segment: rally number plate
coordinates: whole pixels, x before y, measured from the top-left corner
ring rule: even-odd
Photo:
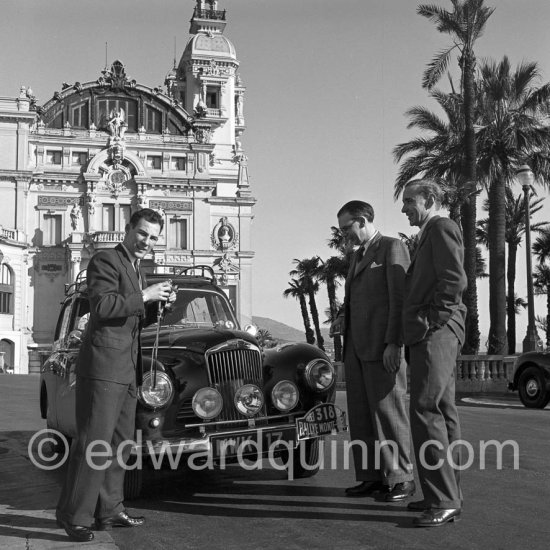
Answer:
[[[297,439],[301,440],[335,434],[342,430],[347,430],[346,413],[331,403],[324,403],[316,406],[309,411],[304,417],[296,419]]]

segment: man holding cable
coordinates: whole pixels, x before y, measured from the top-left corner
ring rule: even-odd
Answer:
[[[163,217],[154,210],[146,208],[135,212],[126,228],[124,241],[113,249],[100,251],[92,257],[87,268],[87,283],[90,305],[90,316],[78,358],[76,374],[76,412],[77,436],[71,448],[67,474],[56,511],[57,524],[65,529],[71,540],[85,542],[93,540],[92,522],[97,530],[106,530],[115,527],[132,527],[142,525],[145,518],[128,516],[123,504],[123,483],[125,471],[117,458],[117,448],[124,441],[134,438],[137,389],[141,382],[141,360],[140,337],[141,329],[157,319],[158,303],[172,303],[177,298],[169,280],[142,289],[139,262],[150,252],[157,241],[164,225]],[[113,450],[113,457],[89,456],[89,446],[95,442],[105,443]],[[124,461],[129,457],[130,447],[126,445],[122,454]]]

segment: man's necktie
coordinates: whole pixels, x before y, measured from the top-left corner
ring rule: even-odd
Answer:
[[[140,264],[139,260],[136,260],[134,264],[134,266],[138,279],[140,291],[141,290],[143,289],[142,279],[140,269]]]

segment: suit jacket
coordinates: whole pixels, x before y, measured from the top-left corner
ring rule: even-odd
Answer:
[[[90,305],[90,316],[81,347],[77,364],[77,375],[84,377],[127,384],[136,381],[141,384],[141,358],[140,335],[141,329],[144,324],[153,320],[156,302],[147,308],[147,317],[137,274],[123,247],[119,244],[113,249],[100,251],[92,257],[87,268],[87,282]]]
[[[405,278],[405,297],[403,311],[404,339],[407,346],[424,340],[429,330],[436,330],[446,324],[457,336],[461,344],[464,339],[464,331],[466,308],[462,302],[462,294],[466,287],[467,281],[463,265],[464,252],[461,233],[456,223],[447,218],[435,216],[428,221],[421,236]]]
[[[402,346],[402,327],[401,323],[405,273],[410,263],[408,251],[405,245],[398,239],[382,236],[379,232],[373,238],[364,256],[359,258],[357,252],[353,257],[345,285],[344,313],[345,317],[344,325],[345,329],[344,340],[345,349],[353,338],[353,345],[360,359],[367,361],[377,361],[382,360],[385,346],[390,342]]]

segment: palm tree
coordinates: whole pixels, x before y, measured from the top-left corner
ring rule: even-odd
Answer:
[[[546,295],[547,299],[547,306],[546,325],[545,329],[546,335],[546,345],[550,347],[550,273],[550,267],[540,264],[535,267],[533,275],[533,283],[536,294],[542,295]]]
[[[515,293],[516,265],[517,251],[525,233],[525,202],[523,193],[515,197],[511,187],[505,187],[505,240],[507,244],[507,266],[506,271],[507,279],[506,302],[508,354],[515,354],[516,348],[516,316],[519,312],[517,308],[517,301]],[[489,222],[488,217],[478,221],[476,235],[478,243],[483,244],[488,248],[489,241],[488,228]],[[543,198],[534,199],[534,193],[531,193],[529,200],[531,214],[534,214],[542,209]],[[537,232],[548,226],[548,222],[530,223],[532,231]],[[484,202],[483,208],[486,212],[490,212],[490,203],[487,198]]]
[[[339,279],[346,277],[343,274],[344,270],[348,271],[345,266],[346,260],[340,256],[333,256],[324,261],[319,258],[319,266],[316,275],[317,280],[326,284],[328,296],[330,314],[329,318],[331,322],[335,320],[339,312],[339,303],[337,299],[336,292],[337,288],[340,284]],[[333,338],[334,343],[335,361],[342,361],[342,343],[340,335],[334,335]]]
[[[256,335],[256,338],[261,347],[267,348],[272,347],[277,344],[269,330],[263,328],[259,328]]]
[[[450,35],[452,39],[452,45],[435,56],[424,72],[422,87],[431,90],[446,71],[452,53],[456,48],[460,54],[458,59],[461,72],[461,88],[463,99],[463,109],[464,131],[463,136],[464,156],[460,189],[466,199],[462,206],[462,224],[465,248],[465,256],[464,261],[468,284],[464,297],[468,313],[466,325],[466,339],[463,353],[476,353],[479,347],[479,322],[477,304],[475,230],[476,232],[476,191],[477,187],[476,168],[476,144],[474,128],[475,95],[474,76],[476,61],[474,50],[475,41],[482,36],[487,21],[495,9],[484,6],[484,0],[451,0],[453,11],[448,11],[434,5],[420,5],[416,12],[435,23],[438,31]]]
[[[506,350],[506,260],[505,255],[506,221],[506,189],[516,178],[517,168],[530,158],[532,151],[547,152],[550,129],[546,123],[547,103],[550,99],[550,85],[535,87],[535,81],[539,75],[537,63],[522,63],[512,72],[508,58],[504,57],[500,63],[489,60],[480,65],[478,86],[479,126],[477,135],[478,167],[478,178],[488,190],[489,212],[488,234],[490,283],[489,288],[489,306],[491,323],[488,354],[503,354]],[[515,296],[511,292],[510,301]]]
[[[306,342],[310,344],[315,344],[315,337],[312,329],[306,302],[306,291],[301,282],[297,279],[292,279],[288,284],[288,288],[283,293],[283,297],[287,298],[291,297],[296,298],[299,302],[305,330]]]
[[[538,294],[546,294],[547,300],[547,326],[546,330],[547,340],[547,345],[550,345],[550,268],[546,263],[550,257],[550,228],[546,228],[540,231],[540,235],[533,244],[533,251],[537,257],[539,264],[534,271],[533,282],[535,290]],[[527,284],[531,284],[528,280]]]
[[[292,277],[297,277],[309,298],[309,305],[311,316],[315,329],[317,340],[317,344],[320,349],[324,350],[324,339],[321,333],[318,310],[316,305],[315,296],[319,289],[319,284],[316,279],[316,275],[318,270],[320,257],[316,256],[311,258],[299,260],[299,259],[292,260],[296,265],[295,269],[291,270],[289,274]]]
[[[429,96],[437,102],[446,117],[442,118],[423,106],[415,106],[407,111],[405,115],[409,118],[408,129],[415,128],[426,134],[400,144],[393,149],[395,161],[401,163],[394,187],[394,198],[398,199],[408,181],[420,175],[437,181],[444,191],[443,206],[448,208],[451,219],[460,224],[460,205],[464,200],[459,185],[464,153],[462,140],[463,130],[462,99],[455,93],[448,94],[434,89]]]
[[[535,319],[537,329],[541,331],[545,332],[546,336],[545,343],[546,341],[546,348],[550,347],[550,331],[548,325],[548,316],[536,316]]]

